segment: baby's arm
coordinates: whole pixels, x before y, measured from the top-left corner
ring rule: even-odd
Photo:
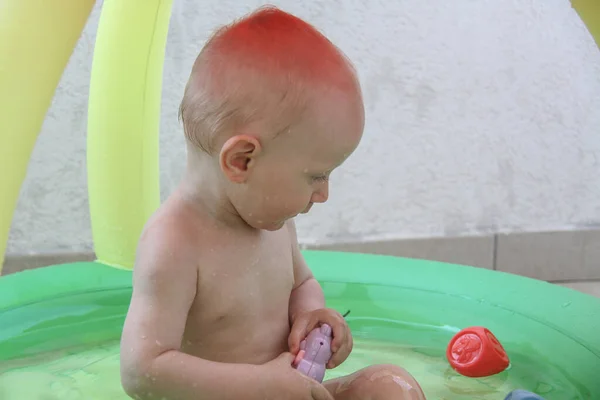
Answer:
[[[323,323],[330,325],[333,330],[333,340],[331,344],[331,349],[334,353],[328,364],[328,368],[334,368],[343,362],[351,352],[353,345],[352,335],[343,316],[333,309],[326,308],[323,290],[313,275],[300,251],[297,241],[297,235],[294,222],[290,221],[288,226],[292,240],[295,284],[290,297],[289,308],[291,331],[288,339],[289,351],[295,354],[299,351],[301,342],[311,330]]]
[[[292,244],[292,249],[294,272],[294,287],[291,294],[289,305],[289,311],[290,323],[293,324],[296,316],[302,313],[324,308],[325,304],[324,294],[320,285],[313,275],[300,251],[297,239],[297,234],[295,224],[292,219],[287,222]]]
[[[197,253],[184,244],[191,241],[178,232],[177,227],[165,228],[150,227],[144,234],[140,242],[134,273],[134,289],[121,340],[121,374],[123,386],[128,395],[137,399],[219,399],[250,399],[252,391],[260,385],[258,366],[243,364],[230,364],[211,362],[179,352],[188,313],[197,291]]]

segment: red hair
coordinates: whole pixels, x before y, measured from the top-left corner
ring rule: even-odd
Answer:
[[[259,123],[273,135],[289,126],[290,120],[299,117],[308,106],[309,94],[317,89],[322,90],[356,91],[358,85],[353,68],[342,52],[313,26],[299,18],[270,6],[260,8],[252,13],[216,31],[202,49],[194,64],[180,107],[180,114],[187,140],[209,153],[214,151],[214,138],[225,131],[233,132],[248,125]]]

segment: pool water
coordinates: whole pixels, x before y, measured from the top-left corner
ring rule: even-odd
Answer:
[[[443,327],[423,327],[416,329],[412,326],[383,321],[362,321],[353,321],[356,330],[354,350],[345,363],[337,369],[328,371],[326,379],[348,374],[369,364],[390,363],[401,365],[413,374],[422,387],[428,399],[449,400],[459,399],[490,400],[503,400],[507,393],[516,388],[522,388],[537,392],[548,400],[573,400],[586,398],[565,376],[565,372],[528,352],[527,346],[511,353],[512,364],[505,372],[489,377],[476,379],[460,376],[449,367],[444,354],[445,348],[439,339],[448,337]],[[31,358],[15,360],[3,363],[0,367],[0,400],[110,400],[129,399],[120,387],[118,341],[108,341],[89,348],[72,348]],[[401,343],[373,338],[380,335],[409,338]],[[421,345],[408,343],[412,338],[420,338]],[[428,331],[426,335],[414,335],[418,331]]]

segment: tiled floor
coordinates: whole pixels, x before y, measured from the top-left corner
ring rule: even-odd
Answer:
[[[582,281],[578,282],[558,283],[559,285],[583,292],[591,295],[600,298],[600,280],[598,281]]]

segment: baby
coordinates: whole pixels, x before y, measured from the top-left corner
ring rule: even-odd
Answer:
[[[180,185],[148,222],[141,236],[133,276],[133,293],[121,341],[121,378],[126,393],[135,399],[196,400],[336,399],[379,400],[425,399],[416,381],[402,368],[391,365],[370,366],[345,377],[319,383],[295,370],[292,365],[300,343],[312,329],[326,323],[333,329],[332,356],[327,368],[337,368],[349,355],[353,345],[351,333],[342,315],[326,307],[323,293],[299,251],[293,217],[328,199],[328,177],[357,147],[363,133],[364,111],[360,86],[354,70],[347,58],[328,40],[305,21],[272,7],[265,7],[216,32],[205,45],[194,64],[180,108],[187,144],[187,167]]]

